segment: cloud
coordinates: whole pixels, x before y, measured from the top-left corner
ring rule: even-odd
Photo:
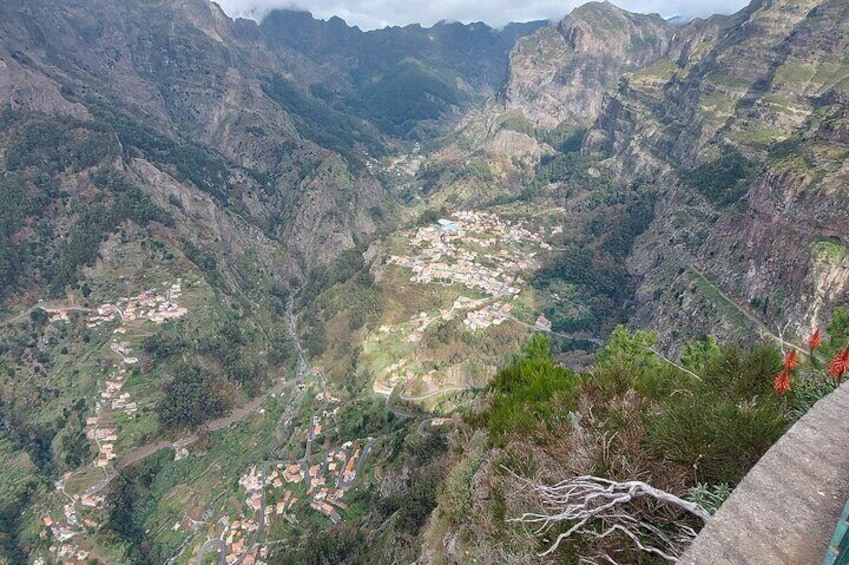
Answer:
[[[310,11],[318,18],[327,19],[333,16],[339,16],[351,25],[356,25],[364,29],[373,29],[393,25],[404,25],[414,23],[430,25],[440,20],[468,22],[483,21],[493,26],[500,26],[512,21],[528,21],[538,19],[560,19],[576,6],[583,4],[583,0],[526,0],[522,2],[510,0],[432,0],[421,3],[404,0],[215,0],[230,17],[247,17],[259,20],[273,8],[296,8]],[[659,13],[664,16],[680,15],[689,17],[706,16],[715,13],[732,13],[744,7],[749,2],[741,0],[614,0],[614,3],[627,10],[644,13]]]

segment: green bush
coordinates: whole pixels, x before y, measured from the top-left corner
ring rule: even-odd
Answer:
[[[482,462],[475,458],[466,458],[452,468],[443,484],[440,494],[440,505],[445,509],[447,517],[452,523],[457,525],[467,523],[470,519],[470,515],[472,511],[472,498],[474,489],[472,481]]]
[[[689,494],[688,499],[698,504],[707,510],[712,514],[716,512],[730,495],[733,490],[729,484],[725,483],[719,484],[712,487],[703,483],[699,483],[691,489]]]
[[[492,437],[496,440],[509,433],[527,431],[539,423],[551,423],[557,419],[562,411],[575,406],[575,397],[580,381],[571,371],[555,365],[552,360],[549,339],[543,334],[535,334],[529,342],[522,356],[509,366],[500,371],[490,386],[492,394],[492,404],[490,409],[480,417],[488,428]],[[555,401],[558,406],[557,410],[551,410]]]
[[[661,409],[647,413],[644,418],[646,447],[649,451],[663,460],[692,468],[700,482],[736,484],[783,433],[786,427],[785,411],[772,390],[772,382],[780,367],[780,356],[774,348],[757,347],[746,353],[732,346],[727,347],[706,366],[701,382],[691,379],[690,384],[663,401]]]
[[[718,205],[723,206],[735,203],[748,191],[750,178],[754,171],[754,165],[738,151],[735,150],[727,153],[717,160],[699,166],[687,172],[682,175],[683,180],[697,188],[707,199]]]

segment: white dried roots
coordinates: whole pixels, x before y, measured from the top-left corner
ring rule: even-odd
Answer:
[[[701,506],[640,481],[629,481],[619,482],[593,476],[581,476],[565,480],[553,486],[536,483],[514,475],[537,494],[545,508],[550,509],[549,513],[528,513],[508,521],[539,526],[538,534],[559,522],[574,522],[567,531],[559,535],[552,545],[539,556],[546,556],[557,550],[562,541],[577,533],[602,539],[617,533],[628,537],[639,550],[653,554],[674,563],[696,536],[696,532],[686,524],[676,523],[673,528],[666,527],[662,529],[650,521],[641,510],[629,503],[637,499],[649,498],[682,509],[706,522],[711,518],[710,513]],[[597,563],[599,559],[607,563],[617,563],[611,556],[604,554],[591,559],[583,558],[585,563]]]

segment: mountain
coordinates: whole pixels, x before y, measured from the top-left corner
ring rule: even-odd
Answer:
[[[329,289],[344,283],[360,299],[362,322],[348,322],[353,331],[375,322],[376,299],[362,254],[368,243],[420,213],[402,208],[412,181],[394,159],[446,130],[500,86],[512,41],[536,25],[516,25],[497,32],[483,25],[388,30],[365,34],[334,19],[327,29],[307,15],[274,13],[264,24],[230,19],[207,0],[152,2],[13,2],[0,5],[0,190],[1,410],[0,556],[11,563],[54,558],[57,550],[101,562],[163,562],[189,548],[181,536],[154,541],[135,524],[143,497],[133,470],[113,486],[118,470],[115,453],[150,480],[166,467],[201,464],[233,466],[214,481],[187,480],[210,494],[286,445],[293,455],[308,428],[297,425],[321,390],[297,388],[308,375],[304,354],[318,355],[326,348],[325,319],[298,326],[296,317]],[[344,392],[356,405],[337,443],[400,432],[382,403]],[[180,463],[158,448],[182,437],[206,445],[195,431],[201,424],[252,447],[235,458],[232,447],[207,445],[213,456]],[[305,41],[286,42],[289,34],[351,40],[334,56]],[[199,519],[218,502],[198,491],[191,519]],[[272,402],[285,390],[288,395],[257,420],[260,402]],[[79,497],[67,510],[56,505],[63,491]],[[53,483],[68,473],[77,478],[67,488]],[[331,374],[340,388],[349,369]],[[246,418],[252,425],[234,430],[228,426]],[[177,492],[163,482],[162,501]],[[50,554],[45,538],[61,543]]]
[[[390,135],[411,133],[405,125],[438,122],[496,87],[505,67],[509,39],[534,27],[513,27],[499,33],[485,26],[440,25],[433,29],[397,29],[365,34],[335,19],[324,26],[306,14],[275,12],[260,26],[244,20],[232,22],[213,4],[199,1],[161,6],[142,3],[50,4],[9,2],[4,5],[3,48],[4,81],[3,102],[13,110],[66,116],[82,122],[69,127],[104,130],[121,144],[124,157],[139,157],[160,168],[170,159],[189,190],[206,192],[241,214],[268,237],[286,244],[301,269],[314,267],[353,245],[353,240],[376,229],[371,214],[388,206],[385,187],[365,166],[367,159],[384,155]],[[346,60],[330,61],[306,39],[310,34],[337,39],[350,35],[350,45],[337,47],[360,66],[351,68]],[[396,57],[381,57],[386,44],[402,46]],[[454,53],[467,53],[438,66],[433,63]],[[420,49],[424,42],[438,45],[430,55]],[[473,47],[466,52],[455,47],[464,41]],[[477,60],[489,61],[489,68],[469,64]],[[125,158],[122,167],[133,167],[132,160]],[[347,207],[351,214],[332,214]],[[183,154],[176,157],[174,147],[179,146]],[[356,192],[344,187],[357,184]]]
[[[757,0],[737,14],[677,23],[592,1],[555,23],[414,25],[367,31],[293,10],[276,10],[261,22],[232,20],[208,0],[9,0],[0,4],[0,506],[0,563],[204,563],[216,554],[245,563],[536,563],[560,526],[539,534],[510,520],[544,509],[530,485],[591,473],[619,481],[637,477],[674,494],[715,506],[793,421],[833,387],[814,363],[792,373],[792,395],[772,390],[784,350],[807,351],[804,340],[814,328],[823,328],[822,361],[838,352],[849,338],[847,279],[847,7],[835,0]],[[625,563],[642,559],[625,535],[599,540],[586,530],[551,556],[566,561],[608,554]],[[677,532],[671,551],[679,553],[701,522],[642,505],[646,538],[665,544],[657,532]]]
[[[588,126],[587,132],[569,142],[595,177],[632,188],[649,186],[657,201],[647,233],[639,237],[627,261],[628,279],[639,287],[633,325],[659,329],[666,346],[673,347],[682,335],[733,334],[742,324],[748,332],[776,332],[787,323],[795,335],[804,335],[847,298],[843,287],[845,232],[841,218],[846,206],[838,155],[842,140],[844,69],[840,55],[843,19],[841,7],[832,3],[755,2],[737,14],[694,21],[672,28],[652,16],[633,16],[608,4],[592,3],[578,9],[563,21],[519,41],[511,57],[511,73],[503,94],[512,129],[541,132],[557,127],[567,133]],[[547,165],[556,171],[547,178],[571,184],[571,198],[579,203],[587,178],[569,171],[575,164],[564,160]],[[605,38],[604,45],[583,54],[580,44],[595,45],[595,36]],[[643,42],[627,27],[630,23],[651,36]],[[617,70],[606,77],[599,74],[597,68]],[[803,64],[811,67],[810,74],[798,71]]]
[[[800,337],[826,318],[834,307],[845,302],[845,248],[847,240],[845,179],[839,156],[845,147],[845,66],[840,56],[846,13],[844,6],[830,2],[756,2],[737,15],[695,22],[678,30],[664,59],[626,77],[618,93],[610,98],[595,127],[587,135],[583,151],[597,156],[620,179],[634,178],[634,173],[656,175],[667,188],[656,211],[656,220],[633,254],[633,273],[641,282],[637,323],[659,328],[670,343],[679,327],[693,332],[731,333],[742,315],[759,320],[775,334],[782,330]],[[715,286],[723,290],[731,300],[716,296]]]
[[[506,58],[516,39],[543,26],[545,22],[508,25],[500,31],[479,23],[468,25],[441,22],[430,28],[412,25],[365,32],[349,27],[339,17],[324,21],[313,19],[307,12],[273,11],[259,27],[274,47],[301,52],[319,65],[336,69],[333,90],[315,91],[338,107],[361,115],[391,134],[406,135],[447,113],[468,108],[470,102],[477,102],[499,90],[507,74]]]
[[[566,18],[518,42],[510,57],[510,75],[504,93],[505,106],[510,110],[521,110],[532,123],[549,128],[565,123],[572,128],[585,127],[593,122],[601,110],[603,93],[616,87],[623,73],[635,70],[652,63],[664,54],[673,31],[671,25],[657,15],[649,16],[629,13],[608,2],[590,2],[576,9]]]
[[[565,539],[555,536],[577,523],[555,519],[569,477],[600,473],[605,479],[624,481],[639,476],[696,501],[698,486],[733,487],[750,465],[731,470],[713,448],[747,451],[752,464],[761,456],[756,445],[768,436],[777,437],[797,416],[792,408],[767,425],[775,392],[768,389],[780,368],[778,349],[806,351],[805,339],[816,329],[828,328],[834,348],[845,347],[847,287],[846,98],[846,5],[830,1],[786,2],[756,1],[737,14],[697,20],[665,32],[662,47],[631,68],[616,60],[621,76],[596,83],[585,80],[581,63],[593,64],[595,54],[579,57],[553,26],[520,41],[514,51],[501,115],[490,120],[497,126],[548,143],[553,151],[540,159],[528,198],[549,198],[568,211],[563,231],[570,237],[537,276],[535,288],[559,294],[546,314],[562,332],[577,321],[581,306],[590,303],[597,316],[614,299],[634,333],[615,330],[573,394],[568,375],[538,376],[546,370],[533,348],[497,375],[486,397],[473,409],[456,447],[459,457],[446,480],[418,563],[477,561],[531,562],[542,557],[635,563],[645,557],[624,537],[598,534],[612,525],[601,519],[587,531]],[[657,347],[673,360],[703,382],[692,387],[685,375],[675,379],[674,389],[655,388],[663,378],[644,353]],[[816,388],[815,398],[834,390],[814,359],[810,379],[793,376],[791,405]],[[736,397],[739,385],[750,390],[724,409],[702,393]],[[726,420],[722,428],[749,439],[718,438],[711,430],[714,417]],[[513,526],[520,523],[544,525],[537,536],[525,536]],[[567,111],[563,100],[589,110],[587,117]],[[618,49],[626,33],[609,38],[607,49]],[[776,361],[754,360],[771,348]],[[749,428],[750,406],[762,423]],[[677,527],[654,514],[651,524]],[[587,128],[566,138],[552,133]],[[618,11],[608,6],[592,5],[592,10]],[[690,397],[675,408],[678,393]],[[515,85],[523,85],[528,94],[520,96]],[[551,79],[558,71],[570,80]],[[558,392],[540,392],[547,385]]]

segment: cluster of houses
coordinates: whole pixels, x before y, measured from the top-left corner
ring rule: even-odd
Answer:
[[[188,313],[188,309],[179,305],[178,301],[182,294],[182,280],[178,278],[176,283],[170,285],[165,282],[164,288],[145,291],[132,298],[119,298],[116,307],[121,313],[122,319],[126,322],[138,320],[148,320],[158,325],[168,320],[181,318]]]
[[[67,495],[71,500],[62,507],[62,519],[54,520],[49,514],[42,517],[42,525],[50,531],[54,542],[48,549],[49,553],[55,556],[54,561],[66,565],[76,565],[82,563],[88,563],[90,552],[73,543],[72,539],[86,531],[95,529],[99,526],[99,522],[82,514],[82,510],[99,510],[103,504],[103,497],[99,495]],[[64,481],[71,476],[69,472],[59,484],[64,486]],[[78,505],[84,507],[79,509]]]
[[[270,465],[264,476],[253,466],[240,478],[239,483],[245,490],[245,503],[249,510],[255,513],[263,510],[263,495],[267,496],[264,511],[267,522],[274,516],[285,515],[294,509],[299,500],[289,485],[305,484],[310,507],[327,516],[335,524],[342,521],[337,509],[347,509],[344,499],[345,492],[357,479],[357,465],[362,454],[358,447],[351,455],[352,442],[346,442],[341,448],[328,450],[323,462],[307,467],[305,462],[280,462]],[[257,523],[250,518],[244,518],[238,522],[243,529],[252,527]],[[229,533],[225,531],[221,539],[227,540]],[[232,545],[232,541],[227,541],[228,545]],[[293,487],[299,490],[303,488]]]
[[[461,211],[453,213],[450,219],[439,220],[438,224],[419,228],[410,238],[414,252],[410,255],[392,255],[388,262],[412,269],[411,282],[426,283],[458,284],[492,297],[501,298],[518,295],[521,291],[519,273],[535,267],[534,252],[528,254],[517,248],[518,245],[530,244],[540,248],[551,248],[544,240],[546,233],[544,229],[532,232],[524,228],[521,223],[515,225],[508,221],[502,221],[496,214],[474,211]]]
[[[121,358],[114,366],[99,391],[93,415],[86,419],[85,436],[97,445],[97,456],[93,463],[97,467],[109,469],[118,457],[115,447],[118,437],[118,429],[111,423],[117,415],[124,414],[129,418],[134,418],[139,409],[137,402],[133,401],[129,392],[123,391],[128,375],[128,369],[140,362],[133,354],[131,344],[125,337],[128,333],[128,323],[136,321],[150,321],[158,325],[169,319],[179,318],[187,314],[189,310],[177,303],[182,293],[182,281],[173,284],[166,283],[162,291],[146,291],[133,298],[119,298],[115,304],[104,304],[93,310],[85,310],[88,314],[86,321],[87,328],[96,328],[118,319],[121,323],[113,331],[110,350]],[[90,553],[71,542],[73,538],[98,527],[99,523],[85,514],[95,516],[102,513],[103,499],[102,495],[85,493],[70,495],[64,492],[64,486],[70,474],[56,485],[71,501],[64,505],[61,518],[54,520],[49,514],[43,517],[42,524],[50,530],[57,543],[49,548],[50,554],[55,554],[57,562],[69,565],[87,563]],[[69,308],[44,309],[52,322],[68,322],[70,313],[81,309]]]
[[[75,565],[76,563],[85,562],[89,558],[90,552],[69,544],[62,544],[58,546],[50,546],[50,552],[56,554],[58,561],[64,565]]]
[[[126,367],[116,367],[104,383],[95,406],[95,415],[87,418],[85,432],[87,438],[95,442],[98,448],[98,454],[94,464],[99,467],[106,467],[117,458],[114,448],[114,444],[118,439],[117,430],[103,423],[104,412],[122,412],[127,414],[131,417],[138,412],[138,406],[136,402],[132,402],[129,393],[121,392],[127,377]]]
[[[98,448],[98,454],[94,464],[99,467],[108,467],[117,457],[113,444],[118,440],[117,430],[104,423],[104,415],[109,413],[111,419],[117,414],[125,414],[130,418],[134,418],[138,411],[138,403],[132,400],[129,392],[121,392],[127,380],[127,368],[138,363],[139,359],[133,356],[129,341],[120,341],[127,331],[123,322],[127,319],[122,316],[122,325],[114,330],[113,337],[110,347],[111,351],[121,357],[121,363],[113,366],[112,372],[104,382],[95,405],[94,416],[88,418],[86,422],[85,436],[95,442]]]
[[[490,306],[468,312],[463,324],[471,331],[484,330],[492,326],[497,326],[502,324],[510,317],[513,306],[509,303],[498,302]]]
[[[89,329],[98,327],[119,317],[124,323],[139,320],[145,320],[150,321],[158,325],[168,320],[180,318],[188,314],[188,309],[178,304],[177,300],[182,296],[182,279],[178,279],[175,284],[165,283],[162,288],[144,291],[133,297],[123,297],[118,299],[115,304],[107,303],[101,305],[94,309],[90,309],[75,307],[51,308],[44,308],[51,322],[69,322],[71,312],[85,311],[89,313],[86,324]]]
[[[225,527],[220,537],[228,547],[227,563],[234,563],[247,551],[256,552],[257,548],[246,545],[246,541],[260,526],[256,517],[262,512],[266,526],[275,518],[292,519],[290,515],[295,509],[300,500],[292,489],[304,490],[296,485],[306,484],[306,494],[311,508],[326,516],[336,525],[343,520],[337,509],[347,509],[343,499],[346,489],[356,480],[356,466],[360,453],[359,448],[352,457],[347,454],[351,445],[349,441],[340,450],[329,450],[322,465],[314,465],[308,468],[304,462],[280,462],[270,465],[265,472],[265,476],[254,466],[239,478],[239,483],[245,490],[245,503],[254,518],[245,517],[231,521],[227,518],[221,520]],[[247,555],[241,563],[263,564],[261,551],[258,556]],[[337,484],[331,487],[326,486],[328,482]]]
[[[250,541],[259,528],[259,524],[251,519],[238,519],[231,521],[226,517],[218,522],[225,527],[220,538],[227,546],[228,551],[224,562],[231,565],[241,559],[241,564],[254,565],[265,565],[264,559],[266,555],[265,550],[256,547]]]
[[[122,392],[127,376],[127,367],[139,364],[139,359],[133,355],[129,341],[121,340],[128,332],[127,324],[137,320],[147,320],[159,325],[167,320],[182,317],[188,313],[188,309],[176,303],[182,292],[182,280],[173,284],[165,283],[164,290],[145,291],[133,298],[119,298],[115,304],[104,304],[97,308],[97,313],[89,316],[87,325],[93,327],[118,317],[122,323],[114,330],[110,349],[121,358],[121,363],[113,368],[113,371],[104,383],[95,406],[95,415],[87,419],[86,436],[97,444],[99,452],[95,464],[100,467],[105,467],[118,457],[113,448],[117,439],[117,431],[101,424],[103,413],[118,414],[123,413],[132,418],[138,411],[138,404],[131,399],[130,393]]]
[[[263,565],[266,554],[265,548],[260,550],[248,541],[263,524],[267,527],[273,520],[282,519],[296,523],[294,513],[300,500],[309,501],[309,507],[327,517],[332,523],[337,524],[343,520],[338,510],[348,509],[344,499],[345,492],[356,482],[361,453],[359,446],[355,449],[352,442],[346,442],[341,447],[328,450],[322,462],[309,466],[304,460],[270,463],[264,468],[250,467],[239,479],[239,484],[245,491],[244,501],[249,517],[244,516],[232,521],[229,516],[223,517],[218,522],[224,526],[220,539],[227,545],[228,553],[224,562]],[[325,404],[312,418],[310,424],[311,438],[321,434],[323,420],[338,413],[339,407],[329,408],[333,404],[337,404],[341,401],[326,390],[316,394],[316,400]]]
[[[460,210],[432,225],[421,227],[405,234],[411,243],[408,255],[391,255],[387,262],[412,270],[411,282],[426,284],[460,285],[477,294],[477,298],[459,295],[451,308],[444,308],[433,314],[423,312],[411,318],[406,342],[419,343],[430,324],[437,320],[452,320],[458,313],[465,312],[464,327],[473,332],[500,325],[512,317],[513,299],[521,293],[524,283],[520,274],[538,267],[535,257],[539,249],[550,250],[552,246],[544,240],[562,232],[562,225],[549,230],[541,227],[531,230],[522,222],[513,223],[491,212]],[[388,396],[397,385],[415,379],[428,386],[434,380],[432,375],[416,375],[402,359],[387,368],[384,373],[373,385],[375,392]],[[395,328],[383,327],[379,331],[386,334],[395,332]]]

